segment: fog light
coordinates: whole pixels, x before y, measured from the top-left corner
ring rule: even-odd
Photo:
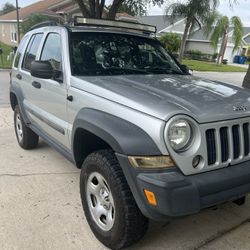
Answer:
[[[146,196],[147,200],[150,205],[155,206],[157,205],[156,197],[155,197],[154,193],[146,189],[144,189],[144,192]]]
[[[203,166],[203,157],[199,155],[198,155],[194,157],[192,162],[192,166],[195,168],[202,168]]]

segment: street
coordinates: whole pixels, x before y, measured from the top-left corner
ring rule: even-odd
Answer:
[[[6,250],[13,249],[37,250],[42,249],[58,249],[62,250],[81,249],[107,249],[96,240],[89,227],[84,216],[80,199],[79,188],[79,170],[61,155],[41,140],[37,149],[29,151],[22,150],[17,144],[13,127],[13,113],[9,105],[9,76],[7,71],[0,71],[0,193],[0,249]],[[250,200],[248,196],[246,204],[242,206],[231,203],[224,204],[216,208],[206,209],[198,214],[172,220],[166,223],[150,222],[150,228],[144,239],[129,249],[154,249],[158,250],[169,249],[189,250],[204,249],[241,249],[245,250],[250,249]],[[194,75],[209,76],[214,79],[227,81],[240,86],[245,73],[216,74],[196,73]]]

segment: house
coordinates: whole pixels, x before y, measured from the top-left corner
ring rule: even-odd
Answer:
[[[57,17],[61,14],[67,13],[67,14],[71,15],[79,13],[79,9],[77,5],[71,0],[42,0],[23,8],[19,8],[19,18],[21,23],[27,19],[35,13],[38,14],[38,13],[53,17]],[[18,41],[17,34],[17,19],[16,10],[0,16],[0,42],[13,46],[17,46]]]
[[[150,16],[136,17],[139,21],[145,24],[149,24],[153,25],[157,27],[157,36],[159,37],[166,33],[171,32],[176,33],[182,36],[184,32],[185,24],[186,19],[182,17],[177,17],[173,19],[170,16],[158,15],[156,16]],[[213,54],[219,52],[221,45],[221,41],[218,42],[217,50],[212,47],[210,41],[210,36],[207,37],[204,33],[204,28],[197,26],[192,33],[188,36],[186,47],[186,51],[191,50],[198,50],[204,53],[209,54]],[[224,58],[229,60],[228,61],[233,63],[234,56],[243,54],[250,57],[250,27],[244,27],[243,37],[242,40],[242,44],[237,50],[233,51],[234,45],[232,38],[232,29],[230,29],[228,42]]]

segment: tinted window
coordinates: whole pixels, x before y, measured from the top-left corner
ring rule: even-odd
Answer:
[[[27,70],[30,70],[31,66],[31,63],[35,60],[38,50],[41,40],[43,36],[43,34],[36,34],[31,37],[27,50],[26,51],[26,52],[23,64],[23,68]]]
[[[25,48],[24,47],[28,38],[27,36],[23,38],[20,44],[16,53],[16,55],[14,63],[14,67],[18,68],[16,67],[18,67],[21,56],[23,53]]]
[[[157,40],[145,37],[122,34],[92,33],[82,33],[72,33],[70,45],[71,45],[71,49],[70,53],[71,57],[71,66],[73,75],[112,75],[135,74],[183,74],[183,73],[172,57],[168,54]]]
[[[47,38],[44,45],[40,60],[45,61],[49,61],[52,65],[54,69],[59,70],[61,69],[61,42],[60,35],[55,33],[50,33]]]

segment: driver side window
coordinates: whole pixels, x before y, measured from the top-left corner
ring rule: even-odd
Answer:
[[[61,70],[61,64],[62,60],[61,51],[61,42],[60,35],[56,33],[49,33],[47,37],[42,51],[40,60],[43,61],[49,61],[54,69],[57,70]]]

